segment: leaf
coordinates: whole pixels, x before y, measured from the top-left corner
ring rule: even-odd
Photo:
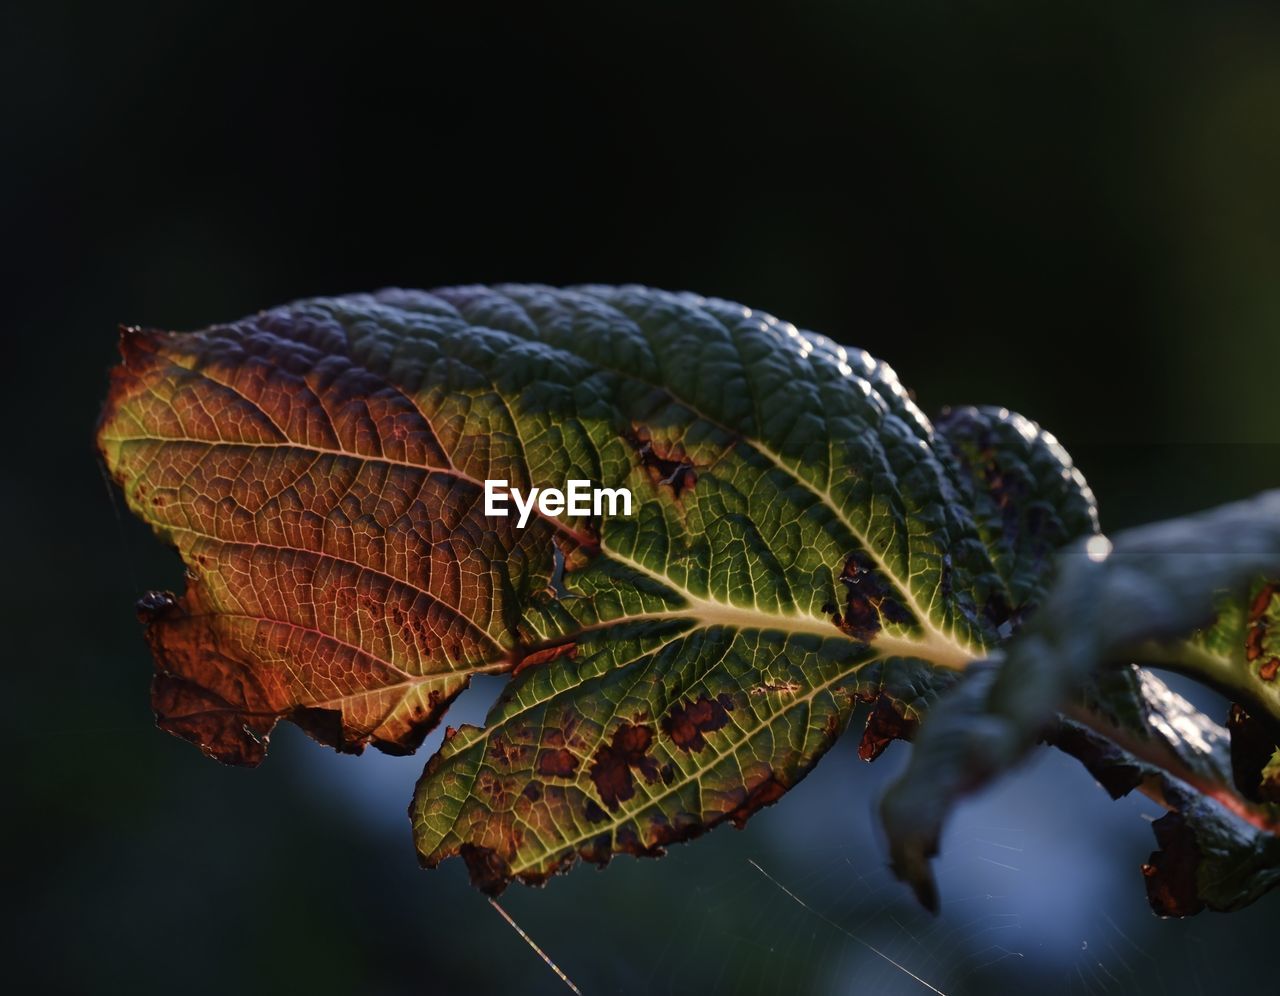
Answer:
[[[1003,409],[964,407],[945,410],[936,428],[953,449],[953,459],[961,468],[967,502],[974,510],[979,531],[1009,594],[1008,617],[991,620],[1007,634],[1034,609],[1049,582],[1051,562],[1058,549],[1071,540],[1098,532],[1096,504],[1092,492],[1056,439],[1027,419]]]
[[[1245,806],[1230,786],[1237,736],[1205,717],[1150,672],[1132,666],[1105,670],[1096,675],[1075,714],[1081,720],[1063,719],[1049,727],[1045,740],[1081,761],[1115,799],[1137,789],[1170,811],[1152,824],[1159,848],[1141,868],[1151,906],[1161,916],[1187,916],[1206,908],[1223,911],[1241,908],[1280,883],[1280,838],[1232,814]]]
[[[1264,724],[1273,745],[1280,739],[1280,583],[1254,578],[1251,588],[1220,595],[1215,605],[1213,623],[1192,635],[1189,646],[1181,653],[1172,655],[1166,665],[1210,685],[1235,702],[1246,704],[1256,723]]]
[[[936,894],[927,861],[936,851],[942,821],[954,800],[976,789],[1024,756],[1073,696],[1083,693],[1087,701],[1067,712],[1116,749],[1100,763],[1095,749],[1081,750],[1091,767],[1116,772],[1127,767],[1136,785],[1158,769],[1184,786],[1164,793],[1208,853],[1219,856],[1229,840],[1257,855],[1275,856],[1271,834],[1280,828],[1280,818],[1240,797],[1230,785],[1225,733],[1203,719],[1155,680],[1144,675],[1136,686],[1117,688],[1114,681],[1088,684],[1096,669],[1115,662],[1176,664],[1194,674],[1210,673],[1238,689],[1258,685],[1242,653],[1230,650],[1230,632],[1244,639],[1236,616],[1222,608],[1243,597],[1250,581],[1280,569],[1280,494],[1280,490],[1200,515],[1132,530],[1116,537],[1114,548],[1101,536],[1082,541],[1061,556],[1055,585],[1035,617],[992,663],[974,667],[932,711],[920,734],[908,769],[881,802],[895,871],[910,883],[926,906],[936,907]],[[1225,830],[1232,823],[1218,810],[1182,804],[1188,785],[1266,832],[1263,838],[1243,829]],[[1218,886],[1214,895],[1199,898],[1224,909],[1242,900]],[[1240,673],[1226,678],[1233,658]],[[1188,641],[1196,626],[1209,629]],[[1215,597],[1221,611],[1214,622]]]
[[[1094,526],[1092,498],[1053,439],[1009,412],[962,410],[937,434],[885,364],[738,304],[636,288],[411,290],[305,301],[191,335],[127,329],[99,434],[100,447],[131,508],[178,548],[189,570],[185,595],[149,594],[140,605],[157,666],[152,695],[160,725],[224,762],[259,763],[275,723],[288,718],[338,750],[412,751],[476,672],[514,674],[483,728],[452,731],[420,780],[410,812],[424,863],[461,853],[479,886],[496,893],[514,878],[537,882],[581,856],[602,863],[617,851],[648,854],[728,820],[739,823],[797,783],[843,730],[857,700],[884,695],[892,715],[914,722],[955,670],[986,654],[1038,596],[1047,549]],[[582,479],[635,494],[632,515],[541,515],[525,529],[483,514],[482,483],[502,479],[525,491]]]
[[[981,539],[1004,585],[989,596],[981,612],[1000,640],[1008,637],[1036,607],[1050,579],[1053,553],[1069,540],[1098,532],[1097,506],[1091,490],[1055,438],[1024,417],[1004,409],[968,407],[945,409],[938,423],[934,444],[958,470],[963,502],[973,510]],[[875,760],[893,739],[911,739],[922,718],[922,703],[902,702],[882,690],[868,720],[858,754],[865,760]],[[930,683],[935,693],[951,687],[950,677],[935,673]]]
[[[1188,916],[1207,908],[1222,911],[1240,909],[1280,883],[1280,838],[1234,816],[1217,799],[1226,797],[1227,732],[1204,718],[1154,676],[1134,669],[1121,673],[1142,683],[1139,690],[1147,704],[1142,719],[1147,725],[1122,738],[1138,745],[1141,754],[1156,761],[1140,760],[1088,726],[1065,718],[1051,727],[1044,739],[1080,760],[1115,799],[1137,788],[1169,811],[1152,824],[1159,848],[1141,868],[1151,906],[1160,916]],[[1171,774],[1169,768],[1191,773],[1197,788]]]

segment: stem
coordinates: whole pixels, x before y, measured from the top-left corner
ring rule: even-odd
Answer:
[[[1266,681],[1242,658],[1219,656],[1190,641],[1165,642],[1147,641],[1125,654],[1123,658],[1144,667],[1169,671],[1186,676],[1219,692],[1232,701],[1241,704],[1250,714],[1266,726],[1276,744],[1280,744],[1280,680]]]
[[[1063,712],[1074,721],[1092,730],[1140,761],[1150,764],[1191,787],[1202,795],[1213,800],[1238,817],[1263,832],[1280,836],[1280,822],[1265,809],[1251,803],[1232,791],[1229,786],[1196,772],[1171,753],[1162,749],[1154,742],[1137,737],[1089,710],[1076,705],[1068,705]]]

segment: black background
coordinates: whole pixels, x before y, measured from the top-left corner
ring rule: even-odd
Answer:
[[[639,282],[736,299],[889,359],[929,413],[950,402],[1003,403],[1051,427],[1090,477],[1109,529],[1242,496],[1278,482],[1276,383],[1280,355],[1280,15],[1263,3],[1087,3],[917,3],[420,5],[411,15],[352,4],[329,16],[306,4],[17,4],[0,13],[0,211],[6,248],[4,316],[5,727],[13,758],[6,867],[11,972],[55,990],[405,992],[560,987],[453,870],[417,873],[402,809],[421,760],[339,759],[286,732],[260,772],[226,771],[149,728],[147,655],[131,607],[141,590],[181,584],[177,559],[111,503],[91,443],[119,322],[189,329],[310,294],[469,282]],[[875,903],[826,910],[845,929],[919,916],[886,876],[868,816],[876,785],[842,742],[814,780],[739,836],[723,831],[656,864],[629,861],[510,896],[506,904],[588,991],[919,988],[752,874],[743,857],[766,854],[819,889],[854,868],[875,880]],[[1112,842],[1114,807],[1081,775],[1062,765],[1037,775],[1081,791],[1075,827],[1043,828],[1041,862],[1055,868],[1056,834],[1096,834],[1099,863],[1116,845],[1113,919],[1169,993],[1266,969],[1265,930],[1276,896],[1240,916],[1164,925],[1144,913],[1137,867],[1150,845],[1145,828]],[[948,992],[1036,985],[1055,991],[1126,988],[1118,963],[1019,956],[984,969],[964,951],[986,943],[970,925],[947,956],[931,941],[900,948]],[[1027,894],[1018,907],[1032,920],[1071,896]],[[830,820],[824,853],[799,829]]]

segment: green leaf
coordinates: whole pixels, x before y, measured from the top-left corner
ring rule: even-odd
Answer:
[[[945,410],[937,425],[938,434],[952,447],[952,460],[959,466],[966,503],[973,509],[980,535],[1006,587],[1009,596],[1008,617],[994,620],[1008,635],[1037,604],[1051,577],[1051,562],[1058,549],[1071,540],[1098,532],[1097,512],[1093,494],[1056,439],[1025,418],[1004,409],[964,407]]]
[[[986,655],[1037,601],[1050,548],[1095,526],[1092,497],[1052,437],[1008,411],[961,409],[936,432],[885,364],[738,304],[636,288],[515,287],[404,291],[305,301],[191,335],[128,330],[99,433],[100,446],[132,509],[179,549],[190,573],[185,594],[151,593],[139,606],[157,664],[153,695],[160,725],[223,761],[257,764],[282,717],[341,750],[412,751],[476,672],[514,674],[483,728],[452,731],[420,780],[410,812],[424,863],[461,853],[479,885],[494,893],[514,878],[537,882],[580,857],[603,863],[615,852],[649,854],[726,821],[739,823],[799,781],[845,727],[857,700],[881,697],[870,753],[897,731],[887,717],[914,723],[959,668]],[[633,514],[540,514],[526,529],[483,515],[483,481],[504,479],[525,492],[581,479],[634,493]]]
[[[1235,702],[1246,704],[1255,718],[1266,725],[1273,744],[1280,741],[1280,586],[1268,580],[1256,579],[1247,591],[1228,592],[1217,599],[1214,623],[1192,634],[1188,645],[1162,654],[1157,648],[1148,652],[1154,662],[1188,675],[1213,687]]]
[[[1251,582],[1280,568],[1280,491],[1210,512],[1122,533],[1111,543],[1098,535],[1061,554],[1056,583],[1034,619],[990,664],[975,666],[935,708],[920,733],[908,770],[883,799],[882,816],[889,835],[894,868],[931,908],[937,901],[928,861],[936,851],[943,818],[956,799],[986,783],[1026,754],[1065,706],[1069,717],[1109,744],[1101,754],[1096,744],[1077,750],[1113,792],[1131,776],[1126,791],[1159,775],[1163,786],[1151,790],[1180,812],[1180,820],[1208,857],[1235,863],[1231,880],[1246,883],[1228,890],[1212,865],[1198,869],[1190,879],[1216,883],[1212,889],[1177,890],[1183,903],[1153,899],[1162,912],[1192,912],[1196,902],[1228,909],[1254,897],[1260,882],[1239,872],[1244,867],[1262,868],[1275,854],[1272,836],[1280,824],[1276,814],[1243,798],[1231,784],[1226,732],[1201,717],[1149,674],[1120,681],[1096,671],[1104,666],[1131,662],[1169,666],[1240,689],[1253,689],[1264,706],[1274,701],[1268,680],[1258,677],[1259,661],[1250,661],[1241,603]],[[1258,587],[1249,613],[1255,617],[1271,610]],[[1188,788],[1215,802],[1190,806]],[[1228,843],[1235,843],[1244,853],[1225,853]],[[1049,739],[1072,741],[1060,730]],[[1237,817],[1251,826],[1235,827]]]

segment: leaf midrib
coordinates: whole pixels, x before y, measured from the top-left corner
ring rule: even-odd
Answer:
[[[565,353],[599,370],[663,393],[704,422],[731,437],[743,441],[777,470],[815,497],[844,528],[890,582],[925,631],[931,634],[930,642],[966,660],[976,659],[983,654],[934,625],[928,609],[920,603],[907,581],[899,577],[865,533],[856,527],[836,502],[828,489],[819,487],[790,466],[762,440],[731,429],[664,385],[656,384],[635,374],[605,365],[564,347],[551,344],[539,338],[534,341],[545,348]],[[293,441],[265,409],[234,386],[215,377],[193,358],[190,367],[171,355],[165,357],[170,363],[230,392],[258,411],[284,440],[281,444],[315,452],[364,460],[377,460],[450,476],[483,490],[483,484],[457,467],[435,430],[430,433],[451,465],[447,468],[424,467],[382,456],[365,456]],[[351,361],[375,376],[379,376],[413,407],[426,426],[431,428],[431,422],[415,397],[385,376],[376,374],[353,356],[348,355]],[[589,546],[583,535],[554,516],[546,515],[534,504],[537,515],[582,546]],[[624,313],[619,312],[648,342],[641,325]],[[523,304],[503,293],[504,298],[524,310]],[[676,590],[681,590],[670,578],[665,581]],[[507,406],[513,425],[517,422]],[[264,444],[243,443],[250,447]],[[524,342],[532,341],[520,335]],[[519,442],[518,426],[515,431]]]
[[[660,614],[645,614],[651,618],[691,618],[705,626],[725,625],[738,630],[762,630],[798,635],[810,634],[825,638],[841,638],[857,646],[869,645],[886,648],[890,656],[902,656],[922,659],[932,664],[960,670],[982,655],[970,651],[932,627],[920,625],[925,638],[917,640],[881,629],[871,641],[860,641],[838,628],[832,620],[802,613],[786,614],[767,612],[756,607],[749,609],[717,600],[694,595],[676,585],[664,576],[602,542],[601,554],[661,583],[665,583],[686,602],[687,607]],[[637,617],[619,616],[617,622],[625,622]]]
[[[831,495],[829,489],[819,487],[790,466],[762,440],[730,428],[678,394],[668,385],[655,383],[630,371],[625,371],[609,366],[566,347],[550,343],[538,338],[535,342],[547,348],[566,353],[598,370],[638,384],[665,395],[704,422],[736,440],[741,440],[789,479],[816,497],[846,530],[892,584],[919,621],[922,628],[931,631],[944,643],[966,655],[970,661],[985,655],[933,626],[929,611],[919,603],[908,583],[894,572],[864,532],[855,527]],[[587,294],[632,325],[647,345],[649,341],[641,323],[608,300]],[[522,311],[533,328],[539,329],[523,302],[495,287],[495,292]],[[705,315],[733,337],[720,318],[706,309],[698,309]],[[859,377],[874,390],[876,385],[870,380]],[[854,377],[852,371],[846,374],[841,371],[843,377]],[[525,343],[531,340],[520,336]]]

